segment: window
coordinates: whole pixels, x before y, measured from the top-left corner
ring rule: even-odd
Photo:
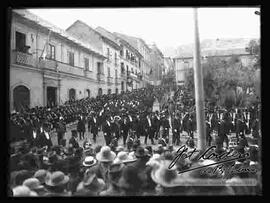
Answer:
[[[84,66],[85,70],[89,70],[89,59],[88,58],[84,58]]]
[[[115,78],[118,78],[118,72],[116,68],[115,73]]]
[[[22,33],[18,32],[16,32],[16,43],[15,41],[16,45],[16,50],[22,52],[27,52],[26,47],[26,35]]]
[[[121,49],[120,52],[120,56],[123,56],[123,49]]]
[[[124,67],[124,63],[122,61],[121,64],[121,73],[124,73],[125,71]]]
[[[108,75],[109,78],[110,76],[110,67],[107,67]]]
[[[131,68],[131,72],[134,73],[133,68]]]
[[[68,50],[68,61],[69,59],[68,63],[72,66],[74,66],[74,53],[73,52],[69,52]]]
[[[115,53],[115,64],[117,64],[117,53]]]
[[[55,59],[55,46],[50,44],[49,43],[48,56],[46,56],[50,59],[56,60]]]
[[[107,55],[109,61],[110,59],[110,50],[111,49],[107,48]]]
[[[97,62],[97,73],[100,74],[104,74],[104,72],[103,67],[101,62]]]

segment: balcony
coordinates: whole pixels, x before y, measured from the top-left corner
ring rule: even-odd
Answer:
[[[44,59],[40,59],[39,66],[40,68],[44,69],[48,69],[56,71],[57,67],[57,62],[55,60],[47,59],[47,57],[44,61]]]
[[[76,66],[72,66],[68,64],[60,62],[58,62],[58,71],[66,73],[69,73],[75,75],[81,76],[85,76],[84,69]]]
[[[35,67],[36,65],[36,61],[32,54],[30,54],[14,50],[12,54],[12,62],[18,64],[28,66]]]
[[[105,82],[105,77],[103,73],[97,73],[97,80],[100,82]]]

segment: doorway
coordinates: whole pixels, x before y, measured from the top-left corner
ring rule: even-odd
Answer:
[[[47,87],[47,106],[49,107],[53,107],[57,105],[57,98],[56,100],[57,92],[57,88],[55,87]]]
[[[30,90],[26,87],[22,85],[18,85],[20,86],[15,87],[13,91],[14,108],[16,111],[20,111],[30,107]]]

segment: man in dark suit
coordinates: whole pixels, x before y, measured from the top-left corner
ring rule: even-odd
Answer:
[[[153,120],[151,116],[150,115],[149,113],[146,117],[145,122],[145,139],[144,143],[147,144],[147,139],[149,135],[149,139],[150,139],[152,144],[154,144],[154,138],[153,140],[154,135],[154,131]]]
[[[90,118],[88,124],[88,126],[89,124],[91,128],[91,132],[93,135],[93,139],[96,144],[96,138],[98,134],[98,130],[99,126],[96,115],[94,113]]]
[[[160,118],[158,111],[156,111],[153,119],[154,132],[154,136],[156,140],[158,139],[160,128],[161,123]]]
[[[107,146],[109,146],[111,142],[112,137],[111,130],[111,124],[108,117],[107,119],[106,117],[106,119],[102,126],[104,138],[105,138],[105,142]]]
[[[168,115],[167,115],[163,117],[162,124],[160,125],[162,125],[164,130],[163,131],[162,139],[163,137],[166,141],[167,144],[169,141],[169,134],[170,124],[169,120]]]
[[[126,141],[128,136],[129,126],[128,119],[126,115],[124,115],[123,118],[120,123],[121,134],[123,138],[123,143],[124,147],[126,145]]]
[[[72,136],[69,141],[69,145],[73,145],[71,147],[75,148],[79,148],[79,145],[77,140],[76,139],[78,135],[77,136],[77,131],[75,130],[70,131],[72,132]]]
[[[80,116],[79,119],[77,126],[77,130],[79,134],[79,139],[82,139],[80,140],[84,139],[85,127],[85,122],[82,116]]]
[[[178,145],[180,144],[180,135],[181,125],[181,121],[178,115],[176,114],[175,114],[172,120],[172,130],[173,134],[172,143]]]
[[[63,120],[63,118],[61,115],[57,126],[57,131],[58,145],[61,145],[64,135],[66,131],[66,125]]]

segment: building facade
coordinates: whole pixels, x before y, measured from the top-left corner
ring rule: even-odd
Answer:
[[[162,71],[164,68],[164,57],[162,53],[155,44],[151,44],[153,45],[150,45],[151,50],[150,57],[152,68],[152,70],[150,72],[150,80],[151,80],[153,85],[159,85],[161,83],[162,75]]]
[[[119,61],[120,45],[113,35],[106,30],[100,27],[96,29],[91,28],[90,26],[83,22],[78,20],[71,25],[66,31],[75,37],[82,38],[88,43],[94,45],[97,49],[101,49],[102,53],[106,56],[106,60],[104,62],[104,69],[98,73],[97,78],[100,83],[100,90],[104,94],[119,93],[120,85],[121,84],[120,79],[120,63]]]
[[[141,63],[143,57],[140,53],[130,41],[126,39],[123,35],[118,33],[114,33],[114,34],[119,41],[120,43],[121,48],[120,53],[120,58],[121,78],[121,91],[131,91],[135,89],[138,89],[143,87],[143,79],[141,75],[142,70]]]
[[[191,56],[189,57],[178,57],[173,59],[175,68],[176,81],[177,85],[184,85],[186,77],[187,74],[189,70],[193,68],[193,57]],[[207,62],[208,58],[221,58],[224,60],[228,60],[232,58],[232,57],[236,57],[240,60],[242,65],[245,67],[253,63],[253,59],[254,57],[250,54],[229,54],[227,55],[215,55],[205,56],[201,57],[201,62],[202,64]]]
[[[10,110],[18,110],[29,107],[42,106],[51,106],[64,104],[66,101],[88,97],[95,97],[101,85],[98,79],[98,74],[104,67],[103,63],[106,57],[101,50],[94,47],[71,36],[66,32],[58,28],[26,10],[13,10],[11,23],[10,60]]]

